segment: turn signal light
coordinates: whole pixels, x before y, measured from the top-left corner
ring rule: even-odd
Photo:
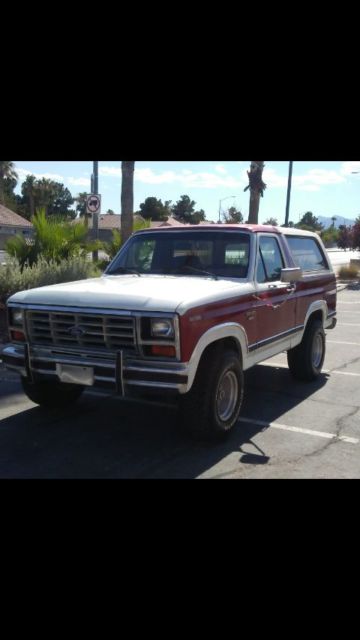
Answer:
[[[152,345],[150,349],[152,355],[156,356],[175,357],[176,354],[175,347],[173,346]]]
[[[11,330],[10,333],[12,339],[16,341],[26,342],[25,341],[25,336],[23,332],[18,330]]]

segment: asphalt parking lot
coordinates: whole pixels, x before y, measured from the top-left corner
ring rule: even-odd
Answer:
[[[327,332],[327,351],[323,373],[317,382],[304,384],[293,381],[287,369],[285,352],[245,373],[246,391],[239,424],[224,444],[206,444],[193,442],[176,427],[174,408],[123,401],[113,396],[88,390],[74,408],[47,412],[33,404],[22,392],[17,375],[7,370],[0,363],[0,478],[279,478],[360,478],[360,285],[339,286],[338,293],[338,323],[335,329]]]

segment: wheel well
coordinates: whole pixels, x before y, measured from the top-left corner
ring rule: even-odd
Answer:
[[[323,314],[321,310],[316,310],[318,311],[314,311],[309,317],[306,325],[306,329],[313,321],[318,320],[323,324]]]
[[[216,351],[231,350],[236,352],[239,357],[242,366],[242,354],[241,347],[239,343],[236,339],[231,337],[226,337],[228,338],[223,338],[216,341],[208,345],[204,351],[201,356],[200,362],[203,360],[204,356],[208,357],[212,353]]]

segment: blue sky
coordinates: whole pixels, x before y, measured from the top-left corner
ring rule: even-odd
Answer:
[[[220,204],[223,211],[234,204],[248,217],[249,191],[244,193],[243,189],[248,184],[247,173],[251,161],[220,161],[137,161],[135,165],[134,188],[134,207],[136,211],[147,196],[154,196],[174,203],[184,194],[195,200],[197,209],[204,209],[208,220],[217,220],[220,200],[226,199]],[[360,161],[294,161],[290,209],[290,220],[296,223],[306,211],[311,211],[316,216],[335,216],[353,219],[360,215]],[[47,177],[63,183],[75,197],[81,191],[90,191],[91,161],[14,161],[19,178],[18,192],[27,174],[33,174],[37,177]],[[265,161],[263,177],[267,187],[260,202],[259,223],[270,217],[275,217],[280,225],[284,222],[285,216],[287,181],[289,163],[280,161]],[[111,209],[120,214],[121,161],[99,161],[99,191],[102,196],[102,214]],[[359,170],[359,174],[351,173]]]

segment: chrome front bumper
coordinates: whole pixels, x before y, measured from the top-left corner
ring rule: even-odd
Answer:
[[[186,363],[158,361],[147,361],[134,358],[134,354],[128,354],[124,351],[106,354],[97,352],[76,352],[60,348],[54,348],[11,343],[4,346],[1,356],[6,367],[33,381],[39,379],[55,379],[60,381],[106,388],[121,395],[130,395],[134,392],[171,392],[177,394],[186,393],[188,386],[188,367]]]

